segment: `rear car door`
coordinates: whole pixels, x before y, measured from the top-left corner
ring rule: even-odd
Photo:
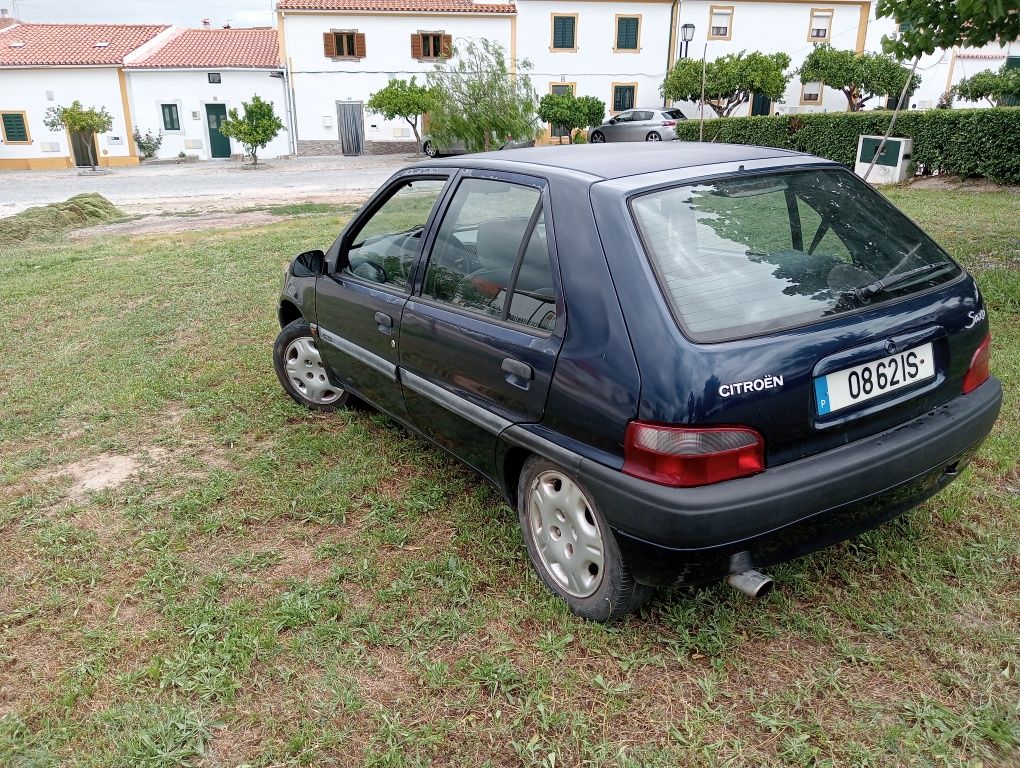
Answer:
[[[400,376],[410,417],[419,429],[490,478],[495,476],[494,462],[497,434],[512,424],[541,422],[565,323],[560,296],[547,184],[544,180],[524,175],[467,171],[459,179],[428,248],[428,261],[419,273],[419,287],[405,307],[401,327]]]
[[[648,133],[654,129],[660,127],[653,119],[653,111],[636,111],[634,114],[634,120],[630,126],[628,138],[633,141],[644,140]]]
[[[331,270],[316,282],[316,317],[319,349],[326,363],[340,383],[377,407],[398,416],[407,415],[397,378],[398,336],[401,311],[410,293],[425,231],[450,174],[422,174],[419,168],[395,179],[377,194],[342,233],[330,254]]]

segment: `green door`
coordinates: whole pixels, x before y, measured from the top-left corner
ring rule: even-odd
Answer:
[[[206,104],[207,123],[209,132],[211,157],[216,158],[229,158],[231,155],[230,140],[220,132],[220,127],[226,119],[226,106],[222,104]]]

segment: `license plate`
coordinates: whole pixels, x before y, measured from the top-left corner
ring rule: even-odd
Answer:
[[[822,376],[814,379],[817,411],[818,415],[826,415],[932,378],[935,374],[932,343],[927,344],[877,360]]]

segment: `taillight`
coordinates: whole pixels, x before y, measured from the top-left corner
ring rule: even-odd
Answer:
[[[674,120],[667,120],[662,122],[661,126],[674,126],[676,125],[676,121]]]
[[[990,351],[991,337],[989,333],[974,352],[968,369],[964,378],[962,390],[964,394],[971,392],[987,380],[990,374]]]
[[[658,425],[635,421],[629,424],[626,431],[624,472],[660,484],[678,487],[700,486],[751,475],[765,471],[764,440],[757,431],[740,427],[713,427],[701,428]]]

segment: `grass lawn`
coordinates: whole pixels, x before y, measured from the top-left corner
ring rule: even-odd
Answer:
[[[325,416],[305,412],[283,395],[271,369],[275,298],[284,261],[296,252],[328,243],[349,211],[313,211],[256,229],[75,240],[55,236],[0,251],[0,765],[663,766],[1015,766],[1020,764],[1020,246],[1020,196],[1005,194],[896,189],[889,195],[977,274],[988,303],[995,337],[993,367],[1008,395],[997,430],[963,478],[910,515],[856,540],[773,570],[779,588],[754,603],[723,586],[662,593],[639,615],[607,627],[578,621],[542,587],[527,561],[515,516],[489,487],[446,455],[379,416],[362,410]]]

